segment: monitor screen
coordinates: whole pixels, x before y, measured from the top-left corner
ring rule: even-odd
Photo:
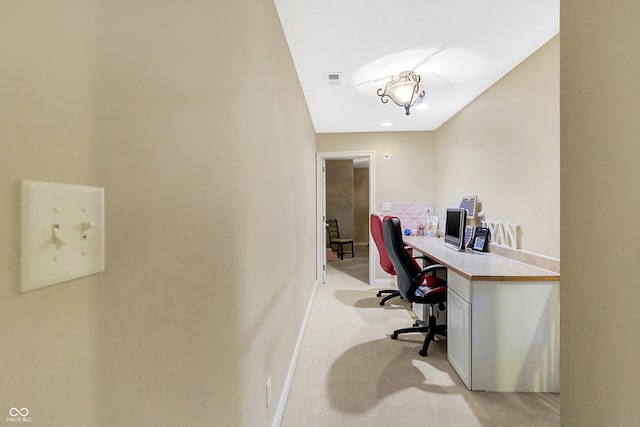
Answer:
[[[464,234],[466,223],[466,210],[462,208],[448,208],[446,212],[445,231],[445,245],[456,250],[464,250]]]

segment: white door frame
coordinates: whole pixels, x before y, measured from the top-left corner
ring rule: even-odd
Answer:
[[[325,216],[326,202],[326,177],[324,168],[326,160],[351,160],[355,158],[360,158],[367,157],[369,161],[369,208],[370,212],[375,211],[375,152],[369,151],[346,151],[342,152],[317,152],[317,176],[316,180],[317,186],[317,201],[316,205],[317,209],[317,270],[318,284],[326,283],[326,220]],[[375,283],[376,267],[376,251],[372,249],[374,243],[369,232],[369,285],[373,287]]]

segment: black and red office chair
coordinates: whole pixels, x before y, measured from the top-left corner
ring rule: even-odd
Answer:
[[[426,357],[429,345],[436,333],[440,335],[446,335],[446,325],[436,325],[436,307],[440,310],[444,310],[447,297],[447,290],[446,281],[436,276],[436,272],[446,270],[444,266],[437,264],[432,264],[424,268],[420,267],[416,261],[409,255],[405,248],[400,220],[396,217],[386,216],[383,222],[383,237],[386,250],[396,272],[398,290],[401,296],[411,302],[429,305],[428,323],[426,324],[421,320],[416,321],[412,327],[395,330],[390,338],[397,339],[399,334],[414,332],[427,332],[422,348],[418,354]]]
[[[377,213],[371,213],[370,218],[370,231],[379,254],[379,260],[382,270],[391,275],[396,276],[396,271],[387,253],[387,249],[385,247],[383,235],[383,221],[385,217],[384,215]],[[384,307],[386,301],[392,298],[399,296],[402,298],[399,291],[396,289],[384,289],[377,292],[376,296],[381,297],[386,294],[379,304]],[[434,262],[426,256],[417,256],[413,259],[422,259],[426,261],[426,263],[433,264]],[[409,254],[411,254],[411,247],[405,247]]]
[[[396,276],[396,272],[392,263],[388,256],[383,239],[383,222],[384,216],[373,212],[370,216],[370,231],[379,254],[379,260],[382,270],[391,275]],[[377,292],[376,296],[380,297],[385,294],[388,294],[380,301],[379,305],[384,306],[385,302],[390,299],[400,295],[400,292],[396,289],[384,289]]]

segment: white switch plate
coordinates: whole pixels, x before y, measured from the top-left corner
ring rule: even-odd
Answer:
[[[104,271],[104,189],[99,187],[32,181],[21,181],[21,292],[29,291]]]
[[[391,210],[391,202],[382,202],[382,211],[385,212],[390,212]]]

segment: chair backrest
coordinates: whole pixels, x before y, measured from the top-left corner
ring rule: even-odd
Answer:
[[[339,239],[340,237],[339,229],[337,219],[327,219],[327,231],[329,238],[330,241],[334,239]]]
[[[419,266],[409,254],[405,248],[400,221],[397,217],[389,216],[385,216],[383,222],[383,238],[385,247],[388,255],[395,269],[397,277],[397,285],[401,296],[409,301],[414,301],[417,287],[422,283],[420,280],[413,280],[421,270]]]
[[[373,213],[370,216],[370,231],[375,244],[379,253],[380,265],[383,270],[389,274],[396,275],[395,269],[387,253],[387,250],[384,244],[383,233],[383,223],[384,215]]]

